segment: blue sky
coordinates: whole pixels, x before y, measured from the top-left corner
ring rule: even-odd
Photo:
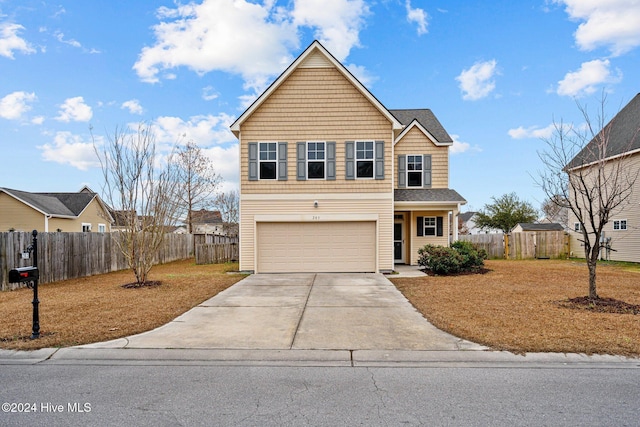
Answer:
[[[610,118],[640,91],[638,76],[640,68],[640,0],[495,0],[491,1],[347,0],[201,0],[189,3],[160,0],[19,0],[0,0],[0,186],[29,191],[78,191],[84,184],[100,192],[102,176],[94,154],[93,143],[101,145],[114,130],[144,121],[153,125],[161,147],[192,140],[202,147],[224,179],[223,190],[238,188],[238,145],[228,125],[316,38],[361,80],[387,108],[431,108],[455,141],[450,158],[450,185],[469,201],[465,210],[481,208],[495,198],[512,191],[538,208],[545,197],[532,178],[542,166],[536,153],[546,147],[541,138],[548,137],[554,119],[582,124],[576,101],[596,113],[603,93],[607,96],[606,110]]]

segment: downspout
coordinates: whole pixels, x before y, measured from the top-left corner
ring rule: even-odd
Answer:
[[[45,214],[44,232],[49,232],[49,220],[51,217],[51,215],[47,214]]]

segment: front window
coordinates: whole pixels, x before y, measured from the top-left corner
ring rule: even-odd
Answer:
[[[358,141],[356,144],[356,178],[374,178],[374,141]]]
[[[624,220],[614,220],[613,223],[613,229],[616,230],[627,230],[627,221],[626,219]]]
[[[270,179],[275,180],[277,176],[277,143],[273,142],[274,143],[259,143],[259,179]]]
[[[424,236],[435,236],[436,234],[436,218],[434,217],[424,217]]]
[[[309,179],[325,179],[325,142],[308,142],[307,149],[307,171]]]
[[[407,185],[410,187],[422,187],[423,183],[423,155],[407,155]]]

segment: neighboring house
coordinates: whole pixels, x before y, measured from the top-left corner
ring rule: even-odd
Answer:
[[[195,211],[191,211],[191,215],[193,234],[206,234],[223,235],[225,231],[220,211],[217,210],[213,211],[203,209]]]
[[[70,232],[110,232],[113,219],[108,209],[97,194],[85,186],[81,191],[74,193],[34,193],[0,187],[0,231],[28,231],[53,232],[57,231]]]
[[[475,220],[477,213],[471,211],[462,213],[458,217],[458,225],[460,234],[474,235],[481,234],[498,234],[502,233],[502,230],[495,229],[491,228],[487,229],[481,228],[476,225]]]
[[[640,168],[640,92],[605,126],[601,132],[608,132],[607,165],[621,165],[623,170],[629,173],[635,180],[634,190],[628,200],[614,212],[604,229],[601,238],[601,243],[609,259],[619,261],[640,262],[640,178],[639,174]],[[582,240],[580,224],[574,214],[569,212],[569,223],[571,239],[571,249],[573,256],[584,257],[584,250],[580,240]],[[597,152],[597,141],[595,137],[569,164],[566,168],[578,170],[587,167],[597,159],[588,158],[586,153]]]
[[[511,233],[517,232],[542,231],[564,231],[564,227],[558,223],[519,223],[511,229]]]
[[[454,142],[430,110],[388,110],[339,62],[316,40],[298,57],[232,125],[231,129],[240,142],[240,269],[258,272],[366,272],[392,271],[395,263],[417,264],[418,250],[426,244],[448,245],[450,232],[457,240],[457,227],[450,231],[450,223],[457,224],[457,216],[466,199],[449,187],[449,148]]]

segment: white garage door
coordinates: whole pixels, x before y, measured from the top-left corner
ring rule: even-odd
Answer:
[[[264,273],[271,272],[374,272],[376,267],[376,229],[375,222],[308,222],[304,223],[257,223],[257,248],[258,272]]]

